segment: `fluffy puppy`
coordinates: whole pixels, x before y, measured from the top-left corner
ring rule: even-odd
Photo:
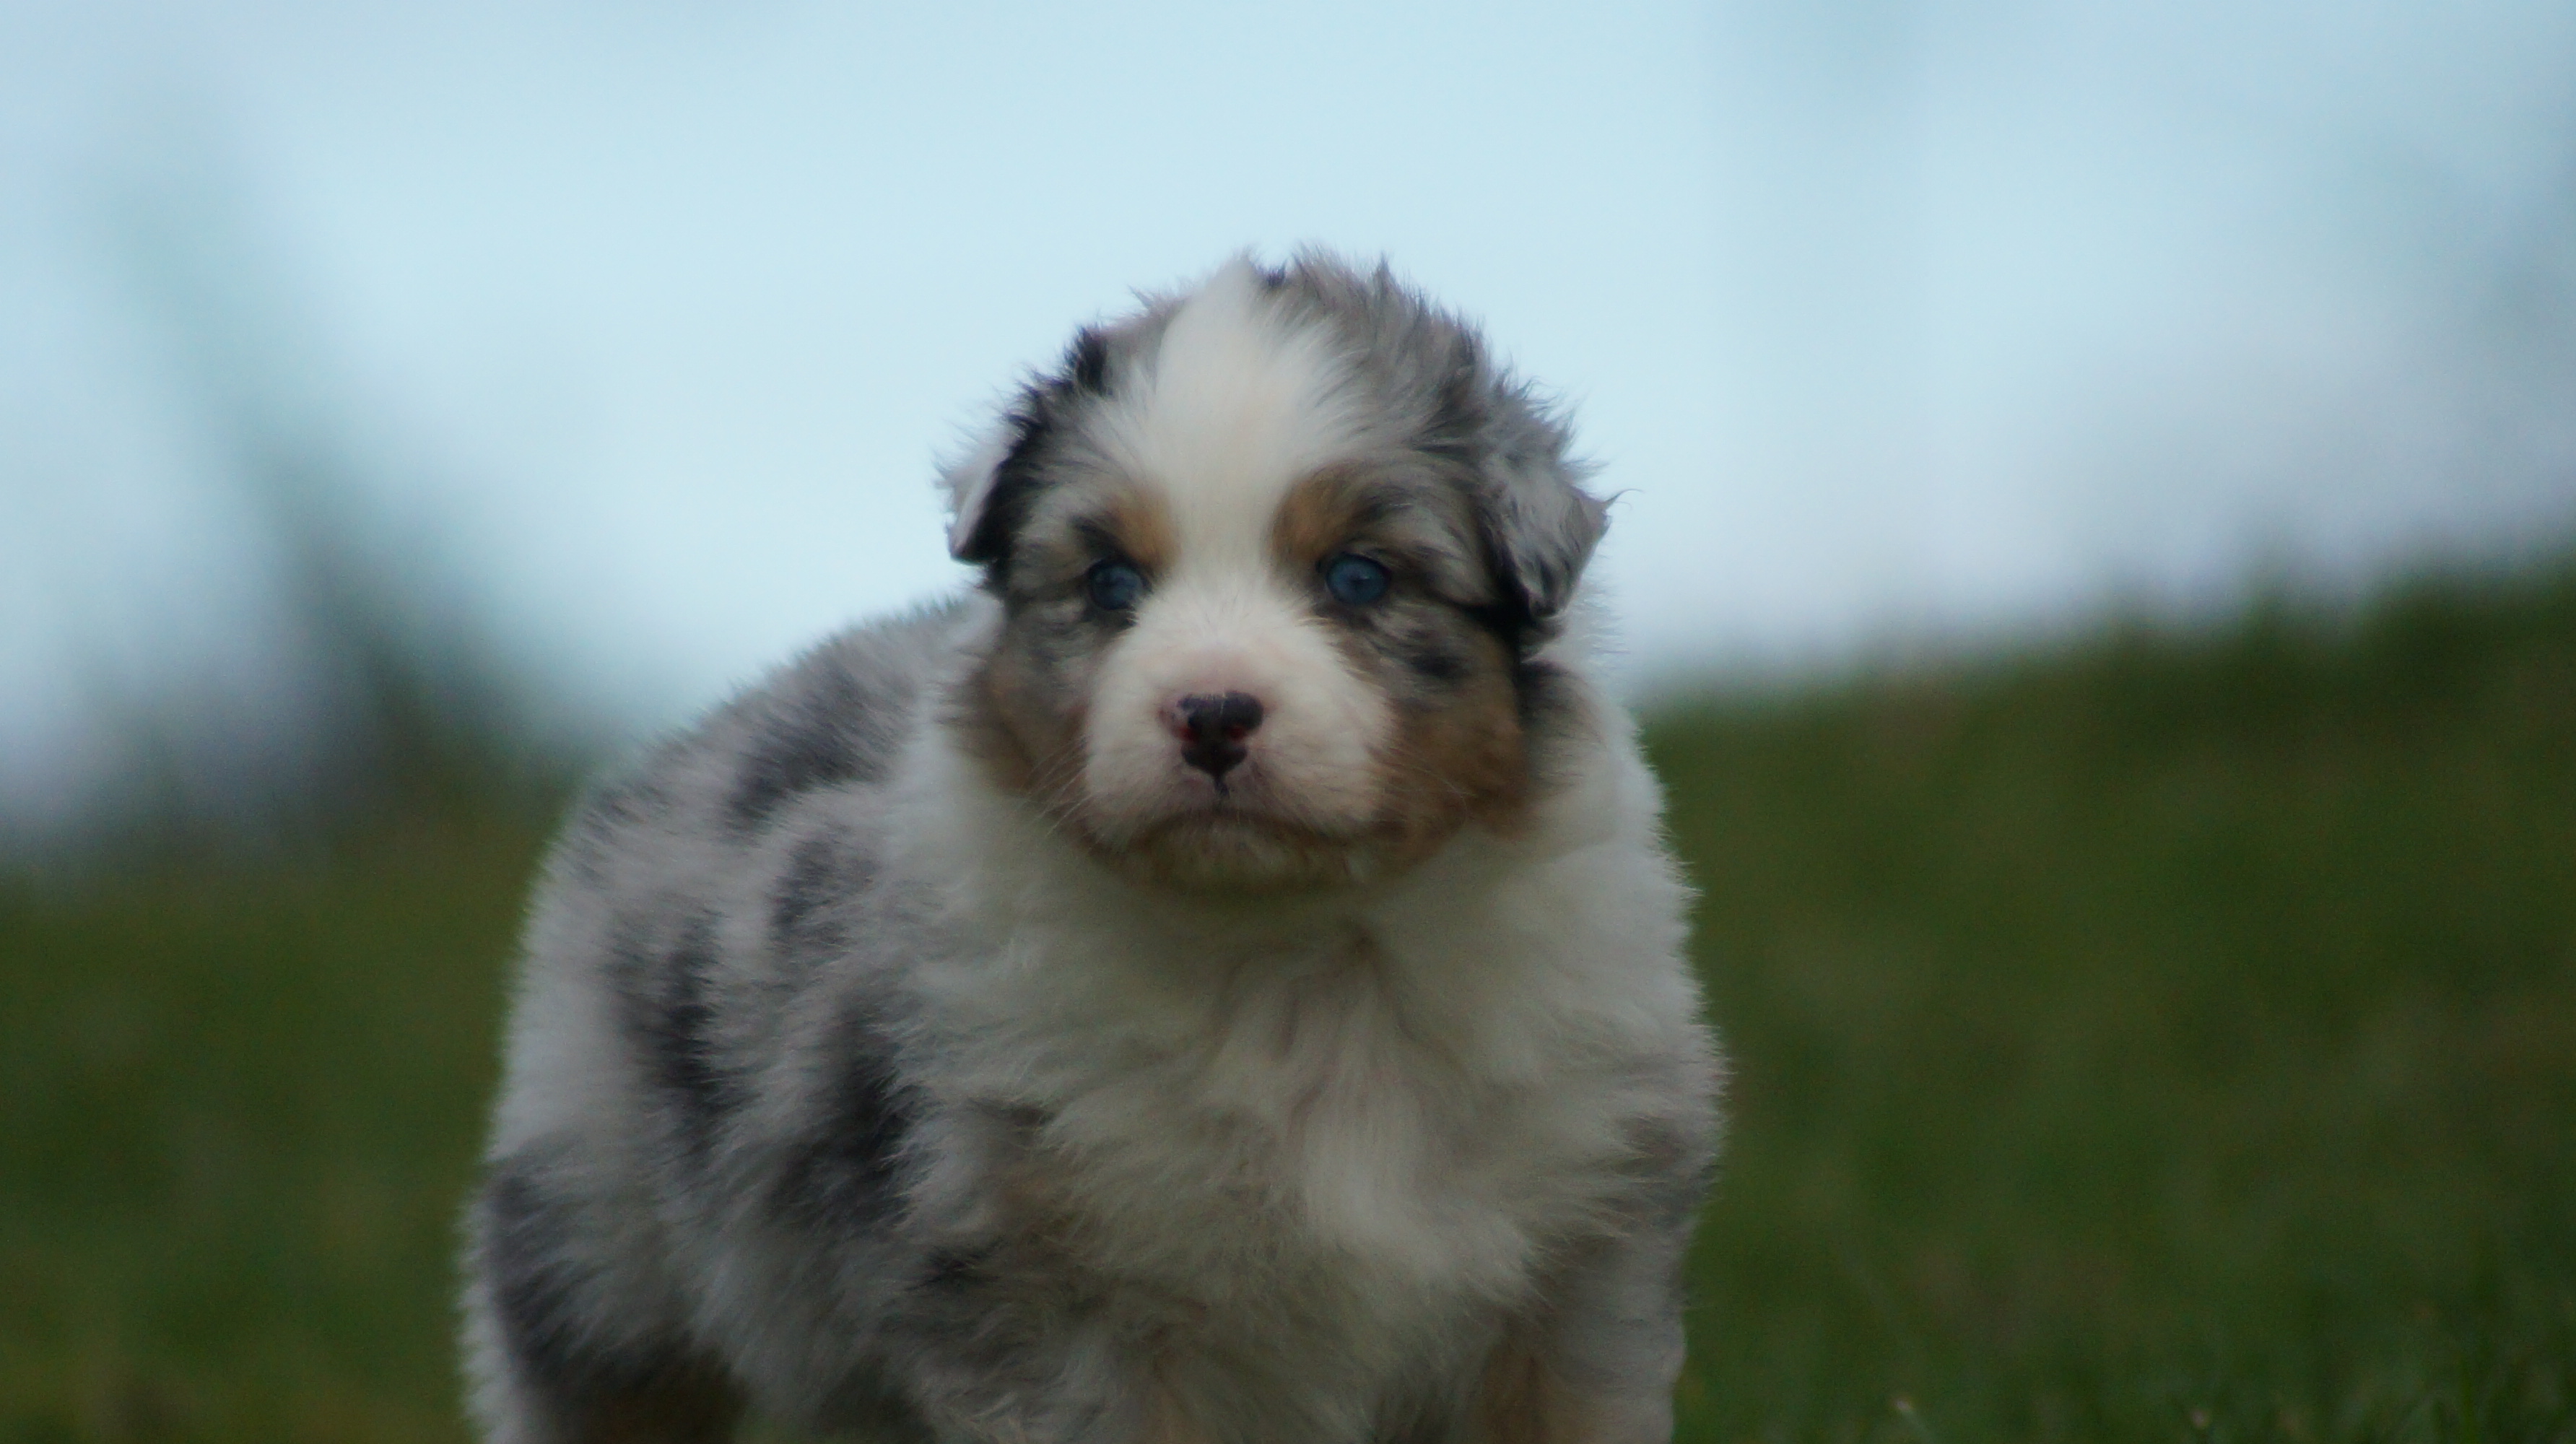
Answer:
[[[1659,797],[1625,719],[1595,683],[1579,581],[1603,523],[1553,419],[1460,322],[1393,282],[1311,254],[1276,272],[1245,262],[1076,339],[1059,369],[1024,388],[981,451],[951,472],[953,554],[982,570],[975,595],[832,639],[588,797],[552,856],[533,913],[485,1182],[471,1210],[465,1337],[476,1411],[495,1444],[725,1438],[746,1405],[806,1428],[888,1440],[1211,1444],[1663,1441],[1682,1347],[1678,1272],[1714,1145],[1715,1057],[1681,953],[1686,895],[1659,837]]]

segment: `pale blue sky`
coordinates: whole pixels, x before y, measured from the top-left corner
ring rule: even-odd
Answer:
[[[295,658],[264,623],[263,541],[226,483],[218,392],[350,460],[394,561],[432,565],[560,675],[567,704],[671,721],[836,623],[951,585],[930,466],[1020,369],[1053,355],[1072,325],[1250,246],[1274,256],[1305,240],[1390,259],[1567,399],[1619,505],[1602,566],[1626,613],[1633,678],[2056,624],[2118,595],[2185,607],[2221,595],[2259,561],[2345,577],[2433,547],[2492,548],[2576,522],[2576,7],[2549,3],[2082,4],[1752,0],[1718,5],[1184,7],[179,3],[0,8],[0,808],[57,807],[114,766],[85,723],[96,700],[185,684],[250,716],[290,704]],[[174,336],[171,274],[220,319]]]

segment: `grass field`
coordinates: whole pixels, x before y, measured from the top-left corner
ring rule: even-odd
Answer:
[[[1689,1440],[2576,1440],[2576,565],[2506,584],[2417,585],[2332,625],[2272,606],[2206,634],[2115,629],[2040,653],[1668,708],[1650,728],[1681,847],[1703,889],[1699,952],[1735,1063],[1732,1146],[1701,1240],[1683,1435]],[[335,845],[264,865],[166,860],[94,884],[0,889],[0,1441],[458,1441],[448,1334],[452,1229],[489,1087],[503,963],[541,828],[520,805],[465,796],[371,825],[347,824]]]

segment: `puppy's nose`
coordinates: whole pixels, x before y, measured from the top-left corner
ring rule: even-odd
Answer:
[[[1183,758],[1191,766],[1205,771],[1221,782],[1224,774],[1245,759],[1248,750],[1242,741],[1261,724],[1265,709],[1256,697],[1239,691],[1218,695],[1193,695],[1183,697],[1169,710],[1173,733],[1184,743]]]

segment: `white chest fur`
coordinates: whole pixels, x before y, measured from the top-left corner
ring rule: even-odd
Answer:
[[[1639,1059],[1670,1052],[1667,1034],[1690,1027],[1695,1002],[1671,952],[1679,893],[1656,858],[1608,842],[1537,866],[1504,866],[1502,849],[1466,841],[1403,889],[1356,905],[1237,916],[1138,911],[1123,885],[1103,881],[1022,891],[994,951],[925,980],[954,1049],[944,1088],[1039,1118],[1053,1204],[1073,1212],[1097,1267],[1215,1302],[1233,1293],[1366,1278],[1372,1298],[1419,1294],[1501,1301],[1521,1289],[1545,1247],[1603,1205],[1640,1091]]]
[[[1185,1314],[1248,1303],[1383,1330],[1390,1343],[1522,1294],[1552,1248],[1612,1208],[1637,1119],[1671,1107],[1670,1063],[1702,1058],[1695,989],[1679,958],[1686,896],[1656,840],[1652,783],[1635,759],[1615,754],[1526,836],[1507,840],[1469,830],[1396,884],[1355,896],[1297,903],[1217,904],[1143,893],[1080,857],[1012,801],[982,790],[948,756],[916,757],[920,825],[908,832],[910,864],[942,880],[963,946],[913,979],[942,1043],[935,1087],[953,1100],[1037,1120],[1028,1179],[1085,1272],[1173,1301]],[[959,1201],[989,1195],[988,1180],[957,1176]]]

